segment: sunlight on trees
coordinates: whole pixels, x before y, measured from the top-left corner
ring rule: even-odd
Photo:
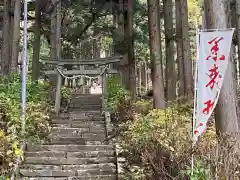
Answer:
[[[98,84],[103,92],[101,106],[104,115],[103,119],[106,125],[107,113],[111,115],[112,132],[106,135],[105,145],[111,142],[120,146],[116,151],[120,160],[123,156],[125,161],[119,163],[119,174],[123,179],[182,180],[190,179],[203,180],[227,179],[236,180],[240,178],[239,168],[240,158],[239,154],[240,124],[239,94],[240,70],[240,0],[99,0],[28,0],[28,83],[28,100],[26,137],[17,136],[20,132],[20,101],[19,97],[20,89],[23,43],[23,1],[17,0],[0,0],[1,41],[0,75],[0,156],[1,178],[10,177],[17,158],[24,156],[19,146],[23,142],[43,142],[50,133],[51,125],[50,119],[54,118],[52,110],[59,94],[59,102],[60,116],[64,113],[69,113],[74,91],[83,93],[85,97],[93,83]],[[214,113],[207,124],[208,128],[194,149],[191,144],[192,118],[194,99],[194,79],[197,50],[196,43],[196,32],[201,29],[231,28],[236,27],[232,43],[231,57],[225,77],[219,100]],[[191,158],[193,152],[195,167],[191,169]],[[112,74],[106,76],[103,63]],[[59,76],[59,71],[68,74],[68,78]],[[90,78],[98,72],[103,72],[98,78]],[[80,105],[88,108],[88,99]],[[90,81],[81,77],[89,76]],[[99,62],[115,61],[110,63]],[[94,170],[100,168],[94,166]],[[51,177],[49,174],[43,177]],[[95,124],[98,130],[99,125]]]

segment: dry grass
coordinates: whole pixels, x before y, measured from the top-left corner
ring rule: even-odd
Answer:
[[[134,111],[134,106],[132,113],[138,113],[138,116],[134,116],[128,111],[128,116],[131,117],[131,121],[123,121],[127,130],[122,135],[122,146],[124,150],[122,154],[127,160],[125,179],[162,180],[236,180],[240,180],[240,163],[239,148],[237,141],[227,136],[221,135],[222,138],[217,140],[215,130],[214,123],[210,123],[208,129],[204,134],[194,149],[191,146],[191,117],[188,117],[189,112],[183,113],[186,109],[190,110],[188,105],[180,108],[181,113],[179,115],[179,109],[175,107],[173,108],[168,108],[167,110],[151,111],[150,115],[146,115],[146,108],[142,107],[142,102],[141,107]],[[189,175],[189,169],[191,166],[191,157],[193,152],[194,154],[195,166],[194,177]],[[140,108],[145,110],[142,116],[139,112]],[[122,105],[121,109],[125,109]],[[133,121],[132,117],[136,117]],[[138,166],[138,170],[132,170],[137,168]]]

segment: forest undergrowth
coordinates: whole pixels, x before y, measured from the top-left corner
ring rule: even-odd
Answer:
[[[222,136],[221,140],[217,139],[213,116],[208,126],[208,129],[194,148],[192,148],[191,137],[193,103],[180,99],[175,102],[168,103],[168,108],[164,109],[153,109],[151,99],[147,100],[139,97],[135,102],[131,102],[130,94],[120,85],[120,81],[118,77],[111,77],[108,82],[107,106],[112,115],[112,122],[115,126],[115,130],[120,148],[120,157],[124,158],[123,170],[122,174],[126,180],[148,180],[146,179],[157,180],[211,180],[217,179],[226,180],[236,180],[240,179],[240,156],[236,153],[237,149],[235,145],[236,141]],[[191,173],[191,158],[193,153],[194,155],[194,166],[193,173]]]
[[[15,164],[18,157],[22,159],[24,158],[23,153],[20,147],[21,143],[40,143],[46,139],[51,129],[50,122],[53,110],[52,105],[50,102],[49,93],[49,84],[45,82],[38,82],[38,84],[33,83],[29,76],[27,83],[27,102],[26,125],[25,134],[21,134],[22,124],[20,116],[21,108],[21,90],[20,92],[21,87],[20,76],[18,75],[12,75],[6,78],[2,77],[0,79],[0,127],[1,125],[0,132],[0,179],[8,179],[9,176]]]
[[[24,134],[21,133],[22,128],[21,115],[21,83],[19,75],[13,75],[9,76],[0,78],[0,180],[9,179],[10,174],[12,171],[18,157],[20,157],[23,161],[24,155],[20,147],[21,143],[32,143],[37,144],[48,140],[48,136],[51,130],[51,118],[54,114],[53,103],[52,103],[55,98],[55,94],[53,92],[55,91],[54,86],[46,81],[40,81],[36,84],[37,83],[31,81],[31,77],[28,77],[27,86],[27,100],[26,125]],[[69,89],[62,87],[61,91],[62,96],[61,103],[64,112],[66,110],[70,99],[70,93]]]

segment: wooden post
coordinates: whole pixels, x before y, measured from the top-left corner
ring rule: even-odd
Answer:
[[[83,84],[81,84],[80,91],[80,93],[84,94],[84,90],[85,86],[84,88],[85,80],[85,78],[82,79]],[[80,66],[80,71],[83,71],[84,73],[84,66]]]
[[[148,90],[148,74],[147,72],[148,70],[146,61],[144,64],[145,72],[145,92],[149,91]]]
[[[141,73],[142,68],[142,64],[140,64],[139,69],[139,92],[138,92],[141,96],[142,92],[142,71]]]
[[[104,73],[102,76],[102,108],[105,112],[106,109],[105,104],[105,96],[107,92],[107,76],[105,72]]]
[[[62,80],[62,76],[58,71],[57,76],[57,81],[56,90],[55,105],[55,109],[56,115],[58,115],[60,110],[61,100],[61,90]],[[60,70],[63,68],[59,68]]]
[[[106,101],[107,88],[107,84],[108,76],[106,73],[106,71],[102,76],[102,108],[104,112],[105,120],[106,133],[106,137],[110,136],[109,135],[109,132],[112,132],[111,120],[111,116],[110,112],[107,111],[107,107],[105,103]]]

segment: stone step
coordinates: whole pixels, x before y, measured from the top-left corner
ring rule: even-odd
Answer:
[[[101,99],[102,98],[102,94],[82,94],[78,92],[76,92],[70,95],[75,98],[87,98],[85,97],[90,98]]]
[[[68,178],[68,180],[117,180],[117,176],[115,175],[101,175],[97,176],[88,176],[76,177]]]
[[[71,97],[78,98],[97,98],[95,99],[99,98],[98,99],[102,97],[102,95],[100,94],[84,94],[76,92],[73,92],[71,95]]]
[[[101,106],[102,105],[102,101],[90,101],[92,100],[88,101],[90,100],[86,101],[83,101],[79,99],[77,100],[73,100],[68,104],[71,105],[75,105],[90,106]]]
[[[114,151],[112,150],[110,151],[87,151],[73,152],[55,151],[48,151],[30,152],[25,152],[24,155],[26,157],[57,157],[74,158],[85,158],[102,157],[113,157],[114,155]]]
[[[80,145],[105,145],[110,144],[108,145],[113,145],[113,141],[112,140],[106,141],[82,141],[78,140],[80,141],[73,143],[72,141],[66,140],[68,141],[53,140],[52,141],[48,141],[43,144],[46,145],[67,145],[71,144]]]
[[[71,128],[57,127],[53,127],[51,130],[51,134],[53,135],[57,135],[56,134],[61,136],[72,135],[79,135],[83,133],[89,132],[89,128]]]
[[[101,175],[97,176],[89,176],[73,177],[64,177],[60,178],[52,177],[31,177],[28,179],[26,180],[117,180],[117,176],[115,175]],[[21,180],[25,180],[27,179],[23,179]]]
[[[97,110],[101,111],[103,109],[100,107],[92,107],[94,108],[90,107],[75,107],[69,106],[69,109],[67,110],[72,111],[77,111],[75,110],[80,111],[90,111]]]
[[[100,175],[109,175],[113,174],[113,176],[116,172],[116,170],[114,169],[100,169],[96,168],[98,169],[89,169],[81,170],[83,169],[77,170],[38,170],[26,169],[22,169],[20,170],[20,174],[26,177],[47,177],[51,176],[56,177],[64,177],[79,176],[83,176]]]
[[[88,128],[89,130],[89,132],[93,132],[93,133],[97,131],[100,131],[105,130],[103,131],[107,130],[105,128],[105,122],[101,121],[102,122],[97,122],[97,124],[96,124],[92,122],[87,122],[83,123],[85,122],[76,123],[75,121],[75,123],[60,121],[62,122],[53,123],[52,125],[53,129],[54,127],[65,128]]]
[[[96,125],[91,125],[91,122],[90,124],[88,123],[80,123],[76,124],[68,123],[55,123],[51,125],[54,129],[54,127],[65,128],[89,128],[89,132],[94,132],[92,133],[96,132],[101,131],[104,129],[104,131],[106,130],[105,127],[105,123],[100,123]]]
[[[87,158],[102,157],[114,157],[115,154],[114,151],[90,151],[88,152],[68,152],[67,155],[68,158]]]
[[[113,171],[115,172],[116,168],[116,164],[112,163],[100,163],[102,164],[97,164],[79,165],[48,165],[30,164],[25,164],[20,167],[22,169],[40,170],[86,170],[101,169]]]
[[[26,157],[25,160],[25,164],[31,164],[48,165],[83,165],[92,164],[109,163],[114,163],[115,161],[115,157],[104,157],[86,158],[74,158],[56,157]]]
[[[102,95],[100,94],[96,95],[98,94],[94,95],[88,95],[84,94],[86,95],[74,94],[71,96],[71,99],[78,99],[89,100],[87,99],[96,100],[101,100],[102,99]]]
[[[103,96],[100,94],[85,94],[77,92],[73,92],[71,95],[73,98],[73,96],[76,97],[81,97],[85,98],[86,97],[96,98],[100,98]]]
[[[72,94],[71,99],[79,98],[84,99],[88,98],[95,99],[101,99],[102,97],[102,95],[100,94],[93,94],[95,95],[91,94]]]
[[[82,95],[76,94],[72,96],[71,99],[83,99],[84,100],[91,99],[94,100],[92,99],[97,100],[101,100],[103,96],[102,95],[102,94],[88,95]]]
[[[76,105],[91,106],[98,106],[103,104],[102,101],[98,101],[94,100],[93,102],[93,100],[83,101],[80,99],[76,100],[76,99],[72,101],[68,104],[71,105]]]
[[[71,111],[70,114],[69,118],[72,119],[70,118],[79,117],[85,117],[83,118],[88,117],[94,117],[98,118],[99,117],[103,117],[104,115],[101,110],[91,111],[86,111],[82,112],[78,110],[77,111],[79,112],[73,111]]]
[[[89,121],[87,122],[92,121],[104,121],[104,117],[102,116],[89,116],[91,115],[85,116],[81,116],[75,115],[77,116],[72,116],[68,119],[71,121]]]
[[[70,114],[68,113],[61,113],[58,115],[54,115],[53,114],[52,119],[60,119],[64,120],[65,119],[69,119]]]
[[[84,101],[80,99],[73,99],[75,100],[70,100],[72,101],[68,104],[71,105],[73,104],[76,105],[91,106],[93,106],[102,105],[102,101],[100,100],[90,100]]]
[[[23,177],[19,180],[69,180],[69,177],[61,177],[63,178],[59,177],[61,178],[57,177],[31,177],[25,178],[27,177]]]
[[[101,101],[97,102],[83,102],[79,100],[80,101],[74,101],[69,104],[69,106],[73,105],[84,106],[86,107],[91,106],[89,107],[94,106],[92,107],[96,106],[101,107],[102,106],[102,102]]]
[[[102,104],[102,100],[98,99],[100,100],[86,99],[87,100],[79,99],[72,99],[69,104],[75,104],[90,105],[101,105]]]
[[[90,132],[94,132],[95,129],[99,129],[99,130],[104,128],[104,130],[106,130],[105,127],[105,121],[96,121],[94,122],[88,121],[80,123],[79,124],[77,123],[72,124],[72,127],[76,128],[81,127],[87,127],[85,126],[89,127],[90,131]]]
[[[73,145],[75,144],[67,145],[34,145],[28,144],[26,149],[28,152],[45,151],[56,151],[73,152],[77,152],[94,151],[110,151],[114,150],[114,146],[112,145]]]
[[[38,152],[24,152],[24,156],[27,157],[67,157],[67,152],[61,151],[40,151]]]
[[[85,110],[83,109],[92,110],[101,110],[102,109],[102,105],[89,105],[75,104],[71,104],[68,106],[70,110],[73,109],[82,109]]]
[[[87,99],[77,98],[73,98],[75,99],[71,99],[70,103],[73,104],[71,103],[85,104],[101,104],[102,102],[102,100],[100,99],[93,99],[89,98]]]
[[[100,99],[90,99],[92,98],[88,99],[84,99],[78,98],[80,99],[72,99],[69,104],[75,104],[90,105],[101,105],[102,104],[102,100]]]
[[[29,177],[65,177],[78,176],[78,173],[76,171],[68,170],[38,170],[24,169],[20,169],[20,173],[22,176]]]
[[[92,105],[90,106],[86,105],[72,104],[68,106],[69,110],[69,111],[80,110],[78,111],[93,110],[102,110],[102,106],[100,105]]]
[[[67,110],[72,111],[76,111],[74,110],[83,111],[87,111],[98,110],[102,110],[101,107],[77,107],[79,106],[75,107],[69,106],[69,109]]]
[[[88,133],[101,134],[105,134],[105,128],[91,127],[92,128],[88,127],[80,127],[76,128],[76,127],[74,128],[70,127],[72,128],[66,127],[53,127],[51,130],[51,134],[54,135],[67,136],[65,135],[70,136],[74,136],[81,135],[83,133]]]
[[[54,135],[54,134],[49,136],[51,140],[52,139],[61,140],[67,141],[66,140],[72,141],[76,140],[77,141],[81,140],[90,141],[98,141],[105,140],[106,136],[105,133],[100,134],[88,133],[79,133],[75,132],[77,133],[67,134],[68,135],[60,134]]]
[[[71,119],[54,119],[51,121],[54,125],[54,123],[59,123],[57,124],[62,123],[64,124],[69,123],[67,124],[71,123],[75,123],[74,124],[78,123],[82,124],[80,123],[95,123],[93,124],[97,123],[95,124],[101,123],[101,124],[105,122],[105,119],[102,117],[75,117]]]
[[[45,142],[44,145],[67,145],[71,144],[80,145],[101,145],[112,144],[111,142],[101,141],[87,141],[81,138],[78,139],[74,138],[76,139],[71,138],[65,139],[67,138],[61,138],[57,139],[50,139],[50,140]]]
[[[98,118],[90,117],[91,118],[87,117],[86,118],[78,119],[74,118],[76,119],[54,119],[50,122],[53,124],[71,124],[69,123],[74,124],[92,124],[90,125],[97,124],[104,124],[105,122],[104,118],[102,117],[96,117]]]
[[[101,116],[102,116],[102,111],[100,110],[88,110],[84,111],[74,110],[69,112],[70,117],[73,116],[98,116],[96,117]]]

